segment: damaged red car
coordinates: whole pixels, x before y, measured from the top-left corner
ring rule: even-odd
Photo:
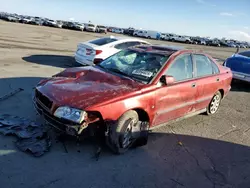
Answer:
[[[142,45],[123,50],[94,66],[90,66],[69,68],[47,79],[41,81],[35,89],[34,99],[34,104],[37,110],[50,125],[71,135],[78,136],[89,130],[98,130],[103,133],[107,145],[116,153],[123,153],[137,143],[137,145],[143,145],[147,143],[148,131],[151,129],[167,123],[202,113],[212,114],[216,113],[223,98],[227,95],[231,88],[232,74],[230,69],[217,64],[213,58],[206,54],[173,47],[157,45]]]

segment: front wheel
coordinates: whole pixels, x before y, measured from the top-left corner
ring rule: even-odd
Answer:
[[[135,127],[139,120],[139,118],[137,112],[133,110],[130,110],[123,114],[114,125],[110,125],[109,130],[109,132],[107,136],[107,144],[111,150],[113,150],[114,153],[119,154],[125,153],[130,147],[134,144],[135,140],[133,137],[133,133],[132,131],[134,127]]]
[[[206,110],[206,114],[209,115],[215,114],[218,110],[221,102],[222,96],[219,90],[218,92],[216,92],[208,106]]]

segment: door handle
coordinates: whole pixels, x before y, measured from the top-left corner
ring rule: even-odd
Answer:
[[[218,78],[216,78],[217,83],[219,81],[221,80]]]
[[[196,87],[196,83],[192,83],[191,87],[192,85],[192,87]]]

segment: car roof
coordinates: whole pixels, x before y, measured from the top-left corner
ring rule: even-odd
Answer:
[[[132,47],[128,48],[131,49],[138,51],[142,51],[154,53],[165,55],[170,55],[178,51],[189,51],[191,50],[186,50],[184,47],[178,46],[159,45],[140,45]]]
[[[111,36],[109,37],[102,37],[104,38],[108,38],[115,39],[114,41],[107,44],[101,45],[104,46],[111,46],[126,42],[134,42],[138,41],[139,42],[143,42],[147,44],[151,44],[150,43],[144,40],[138,39],[139,38],[124,37]],[[95,38],[94,40],[96,40]]]
[[[127,41],[142,41],[146,42],[146,41],[136,38],[129,37],[115,36],[110,36],[110,38],[118,39],[116,40],[119,41],[124,41],[122,42]]]

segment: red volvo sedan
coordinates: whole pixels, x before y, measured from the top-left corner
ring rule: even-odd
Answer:
[[[223,98],[227,95],[231,88],[232,74],[231,69],[219,65],[209,55],[199,52],[166,46],[156,45],[140,45],[119,52],[104,60],[100,63],[94,66],[89,66],[73,68],[69,68],[47,79],[41,81],[37,86],[34,93],[34,104],[37,110],[50,125],[71,135],[78,136],[89,130],[98,130],[105,136],[106,144],[117,154],[123,153],[135,144],[142,145],[147,144],[148,130],[165,124],[174,121],[202,113],[206,113],[209,115],[216,113]]]

